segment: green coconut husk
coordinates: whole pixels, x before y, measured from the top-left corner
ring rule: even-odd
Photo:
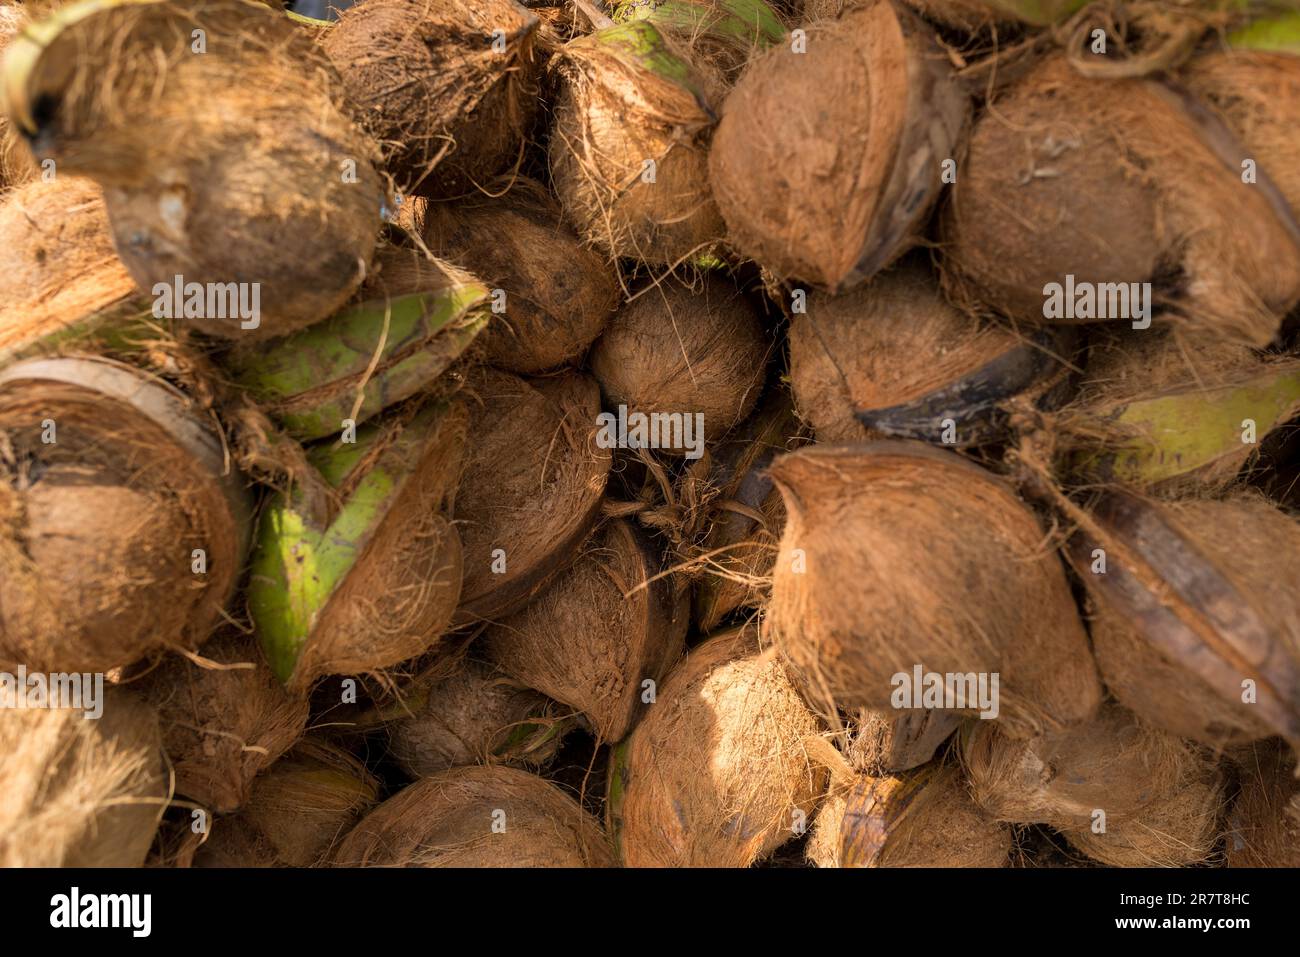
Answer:
[[[1226,36],[1227,45],[1233,49],[1300,54],[1300,10],[1272,16],[1264,17],[1233,29]]]
[[[355,443],[316,447],[308,456],[340,500],[333,507],[313,500],[298,487],[276,498],[263,513],[248,592],[249,605],[264,652],[276,676],[293,690],[303,691],[322,675],[380,670],[420,654],[439,640],[460,595],[461,553],[459,537],[446,516],[460,475],[468,416],[462,405],[435,403],[412,416],[399,415],[359,430]]]
[[[373,298],[351,306],[327,320],[283,338],[236,350],[227,361],[234,380],[290,435],[304,442],[338,433],[349,419],[355,426],[426,388],[472,345],[489,320],[488,288],[452,265],[431,260],[417,268],[418,279],[408,281],[419,289]],[[410,257],[410,250],[394,250],[394,257]]]

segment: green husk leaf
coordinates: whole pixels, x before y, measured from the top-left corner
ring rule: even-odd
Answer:
[[[1252,22],[1231,32],[1227,36],[1228,45],[1233,49],[1281,52],[1300,54],[1300,13],[1295,11]]]
[[[606,817],[606,830],[614,850],[615,860],[621,864],[623,859],[622,841],[623,805],[626,789],[627,763],[629,740],[625,740],[610,749],[608,760],[605,809]]]

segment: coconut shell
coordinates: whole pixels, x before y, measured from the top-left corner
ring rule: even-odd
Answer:
[[[504,311],[495,316],[482,338],[487,363],[520,374],[536,374],[579,361],[621,302],[617,277],[604,257],[580,242],[570,229],[559,221],[559,209],[540,187],[522,190],[517,187],[502,201],[489,204],[432,204],[425,219],[424,239],[438,255],[464,265],[491,289],[505,292]]]
[[[550,761],[571,722],[556,713],[560,710],[554,701],[518,683],[494,667],[475,660],[467,660],[451,674],[421,690],[413,701],[407,699],[408,712],[387,723],[388,753],[412,777],[429,776],[453,767],[493,762],[540,766]]]
[[[912,676],[915,669],[942,674],[998,674],[998,721],[1022,736],[1056,724],[1084,720],[1094,713],[1103,694],[1062,565],[1051,553],[1038,519],[1001,480],[953,454],[915,443],[892,441],[845,447],[815,446],[778,458],[769,471],[784,497],[788,516],[775,567],[767,624],[775,641],[798,671],[811,699],[829,715],[834,707],[893,712],[897,675]]]
[[[251,509],[242,478],[229,465],[221,442],[184,394],[123,364],[96,358],[29,359],[0,370],[0,558],[0,658],[45,671],[108,671],[167,648],[193,649],[209,637],[238,581],[247,549]]]
[[[610,770],[611,799],[606,806],[624,865],[633,866],[749,867],[795,836],[796,829],[811,816],[826,785],[825,770],[809,762],[804,739],[819,734],[821,727],[790,682],[779,660],[759,647],[756,629],[752,626],[720,633],[692,650],[672,671]]]
[[[822,443],[856,442],[888,436],[966,447],[1006,437],[1006,404],[1019,395],[1035,396],[1053,388],[1059,392],[1070,350],[1065,340],[1034,340],[960,311],[944,299],[929,269],[918,260],[909,260],[858,289],[835,296],[816,294],[808,298],[807,312],[793,316],[790,328],[790,375],[798,411]]]
[[[471,410],[469,433],[473,437],[456,503],[456,520],[465,549],[464,578],[456,624],[498,619],[523,606],[572,560],[597,519],[611,464],[610,451],[598,447],[595,440],[600,401],[595,381],[577,372],[531,383],[507,373],[484,368],[469,383],[477,399]]]
[[[833,292],[849,288],[869,278],[914,243],[941,188],[941,161],[953,157],[970,108],[928,26],[889,0],[846,11],[839,20],[816,22],[807,29],[806,52],[797,52],[791,44],[778,44],[752,63],[726,101],[709,157],[709,178],[733,248],[780,279],[804,281]]]
[[[1226,821],[1225,863],[1229,867],[1300,867],[1300,784],[1295,775],[1295,757],[1277,741],[1264,741],[1240,748],[1232,755],[1240,783],[1240,791]]]
[[[206,867],[311,867],[325,863],[331,850],[379,800],[380,784],[356,758],[319,737],[307,737],[257,779],[247,805],[236,815],[215,819],[208,839],[195,857],[195,865]]]
[[[168,777],[162,754],[157,715],[127,691],[107,685],[102,701],[103,713],[98,719],[88,719],[82,710],[38,708],[17,710],[10,701],[0,708],[0,756],[5,768],[6,786],[0,794],[0,867],[138,867],[144,862],[169,797]]]
[[[442,637],[460,595],[462,552],[456,531],[447,517],[461,472],[468,417],[461,403],[437,403],[412,415],[399,414],[358,431],[355,443],[316,447],[309,457],[327,483],[337,491],[340,504],[325,510],[300,491],[279,496],[263,513],[248,592],[249,604],[261,644],[276,676],[296,692],[306,691],[322,675],[378,671],[423,653]]]
[[[557,786],[525,772],[501,766],[455,768],[423,779],[400,791],[360,822],[339,847],[334,860],[341,866],[497,867],[604,867],[612,864],[608,842],[598,823]]]
[[[649,541],[628,522],[613,520],[588,541],[577,561],[520,612],[489,628],[484,636],[486,654],[508,675],[584,713],[602,741],[621,741],[646,710],[645,681],[659,683],[683,651],[689,620],[689,598],[681,582],[672,576],[660,577],[660,563]]]
[[[625,404],[628,413],[703,415],[704,441],[713,442],[742,420],[756,407],[763,384],[769,345],[757,315],[739,292],[724,280],[706,274],[698,290],[670,281],[648,288],[619,311],[593,349],[589,364],[600,384],[609,410]],[[679,456],[688,450],[664,448],[664,452]]]
[[[1096,80],[1081,78],[1062,57],[1049,58],[1018,81],[976,125],[943,222],[944,276],[948,291],[959,301],[978,302],[1023,322],[1044,323],[1049,284],[1116,284],[1152,282],[1153,306],[1170,319],[1198,333],[1257,346],[1266,345],[1277,333],[1281,318],[1300,298],[1300,228],[1268,186],[1242,182],[1240,134],[1181,87],[1157,79]],[[1260,183],[1267,183],[1269,172],[1261,168]]]
[[[1300,549],[1300,524],[1257,494],[1247,492],[1224,501],[1191,500],[1158,504],[1115,489],[1100,499],[1091,511],[1097,527],[1071,541],[1068,554],[1093,599],[1092,635],[1097,661],[1111,694],[1153,725],[1217,748],[1276,735],[1300,742]],[[1105,573],[1099,572],[1097,549],[1104,549]]]
[[[175,791],[211,812],[224,813],[236,810],[247,801],[256,776],[289,749],[306,731],[309,707],[305,698],[290,698],[262,659],[255,642],[230,630],[205,644],[202,662],[174,656],[134,686],[159,712],[164,746],[175,776]]]
[[[542,62],[537,46],[538,16],[511,0],[368,0],[346,10],[324,34],[322,46],[340,73],[352,111],[362,129],[383,146],[386,166],[403,191],[433,196],[463,195],[520,162],[526,133],[535,115]]]
[[[309,34],[272,8],[243,0],[108,2],[87,1],[65,6],[12,41],[5,62],[5,100],[10,118],[27,139],[37,160],[55,159],[59,175],[86,175],[101,184],[118,254],[140,290],[154,296],[175,283],[243,284],[246,297],[257,287],[260,299],[257,321],[204,313],[183,320],[212,335],[253,339],[285,334],[334,313],[347,301],[366,275],[381,219],[385,189],[372,163],[373,145],[358,132],[340,106],[340,80]],[[197,29],[207,45],[201,56],[192,52]]]

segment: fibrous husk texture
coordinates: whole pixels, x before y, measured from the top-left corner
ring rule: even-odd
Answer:
[[[383,146],[388,169],[404,191],[433,196],[459,196],[490,180],[492,176],[518,164],[537,106],[542,60],[537,44],[538,16],[511,0],[368,0],[342,12],[337,24],[327,30],[322,45],[341,75],[350,106],[360,127]]]
[[[1295,757],[1278,741],[1265,741],[1242,747],[1232,754],[1240,790],[1226,821],[1225,863],[1230,867],[1300,867],[1300,784],[1295,775]]]
[[[59,708],[19,709],[9,700],[0,707],[0,754],[4,754],[5,786],[0,793],[0,867],[139,867],[144,861],[170,793],[163,757],[156,713],[129,693],[109,686],[102,701],[102,717],[86,718],[84,710]]]
[[[644,702],[645,681],[658,684],[682,652],[690,615],[682,583],[673,577],[656,578],[661,571],[652,544],[629,523],[615,519],[589,539],[577,561],[520,612],[491,627],[484,636],[486,653],[497,665],[523,683],[585,713],[602,740],[619,742],[649,705]]]
[[[884,442],[842,447],[813,446],[777,459],[770,471],[784,497],[788,516],[776,563],[767,623],[775,640],[797,670],[810,698],[829,715],[834,708],[893,711],[897,674],[910,686],[916,667],[927,673],[984,676],[988,690],[996,672],[998,721],[1020,735],[1089,717],[1100,703],[1101,688],[1065,574],[1036,516],[1000,480],[951,454],[912,443]],[[966,714],[980,710],[967,700]]]
[[[884,267],[914,242],[941,187],[941,162],[952,157],[969,113],[969,103],[952,78],[951,70],[929,27],[890,0],[881,0],[807,27],[806,53],[789,43],[775,45],[751,65],[726,101],[709,156],[709,177],[731,246],[781,279],[799,280],[834,292],[853,287]]]
[[[423,779],[400,791],[365,818],[342,842],[334,858],[339,866],[503,867],[601,867],[613,864],[608,842],[598,823],[557,786],[526,772],[501,766],[455,768]]]
[[[0,186],[11,187],[27,182],[37,176],[40,171],[33,161],[29,149],[16,132],[7,115],[0,110]],[[28,4],[12,2],[0,5],[0,55],[29,18]]]
[[[759,647],[756,628],[751,626],[722,633],[692,650],[670,674],[630,738],[623,767],[623,792],[619,841],[623,862],[628,866],[749,867],[801,832],[826,787],[826,771],[809,760],[806,739],[818,735],[822,728],[791,683],[776,655]]]

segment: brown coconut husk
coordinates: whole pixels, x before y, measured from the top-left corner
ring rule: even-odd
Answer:
[[[729,245],[780,279],[800,280],[833,292],[853,287],[883,268],[914,243],[941,188],[941,161],[953,157],[970,108],[928,26],[891,0],[882,0],[846,11],[840,19],[815,23],[807,29],[807,52],[795,52],[790,44],[776,45],[751,65],[726,101],[709,156],[709,178],[727,228]]]
[[[970,722],[960,735],[961,752],[975,802],[992,817],[1006,822],[1048,824],[1066,830],[1091,827],[1097,810],[1104,811],[1106,826],[1136,818],[1144,808],[1168,802],[1185,789],[1209,776],[1214,762],[1194,746],[1173,735],[1146,724],[1120,705],[1106,704],[1095,718],[1024,740],[1015,740],[993,721]]]
[[[842,750],[854,771],[877,778],[917,768],[931,761],[946,744],[953,733],[966,719],[950,711],[931,709],[915,709],[886,713],[860,709],[846,728],[847,741]]]
[[[471,377],[468,387],[477,398],[470,422],[471,445],[457,498],[455,516],[464,547],[464,579],[455,624],[498,619],[523,606],[573,560],[597,519],[611,464],[610,451],[595,444],[600,397],[595,382],[582,373],[570,372],[554,378],[529,382],[507,373],[484,368]],[[505,552],[505,572],[493,572],[497,548]]]
[[[894,711],[894,676],[913,672],[999,674],[999,721],[1019,737],[1090,717],[1103,694],[1065,574],[1038,519],[1001,480],[953,454],[916,443],[892,441],[844,447],[814,446],[779,458],[769,470],[784,496],[788,516],[776,564],[767,623],[776,642],[800,674],[811,700],[828,716],[837,708]]]
[[[1031,341],[1004,326],[989,322],[953,307],[943,296],[926,263],[911,259],[857,289],[834,297],[818,293],[809,298],[806,313],[793,316],[790,328],[790,376],[798,410],[822,443],[857,442],[886,436],[922,438],[940,443],[951,418],[953,445],[968,446],[996,439],[1005,428],[1005,404],[1018,395],[1030,400],[1052,389],[1059,393],[1069,357],[1065,342]]]
[[[1229,867],[1300,867],[1300,780],[1295,776],[1296,765],[1295,756],[1280,741],[1264,741],[1242,747],[1231,754],[1241,788],[1226,821],[1225,864]]]
[[[715,441],[754,410],[762,388],[769,345],[756,313],[733,286],[721,279],[705,275],[696,290],[670,280],[646,290],[618,312],[592,350],[589,365],[600,384],[610,410],[626,404],[628,413],[703,414],[704,441]],[[677,456],[688,450],[665,448],[664,452]]]
[[[323,864],[333,848],[377,802],[381,784],[355,757],[323,739],[309,735],[257,779],[248,802],[238,814],[213,820],[209,837],[195,856],[194,864],[204,867],[311,867]]]
[[[7,115],[0,110],[0,187],[14,187],[30,181],[40,175],[41,171],[34,161],[26,145],[15,131]],[[20,3],[6,3],[0,6],[0,55],[27,21],[29,14],[27,5]]]
[[[1074,275],[1076,283],[1153,283],[1153,299],[1163,318],[1216,338],[1263,346],[1275,336],[1282,316],[1300,299],[1300,229],[1267,189],[1242,183],[1240,135],[1179,86],[1160,80],[1099,81],[1081,78],[1062,57],[1052,57],[1018,81],[976,125],[943,222],[944,280],[948,291],[957,301],[982,303],[1021,322],[1044,323],[1045,287]]]
[[[282,335],[330,315],[346,302],[366,275],[380,221],[385,188],[372,164],[373,145],[358,132],[342,109],[340,80],[311,35],[276,9],[243,0],[154,0],[141,3],[72,6],[55,13],[63,28],[51,38],[19,38],[10,45],[5,94],[9,112],[39,159],[54,158],[59,174],[87,175],[101,184],[119,255],[138,287],[147,293],[181,275],[186,283],[260,283],[260,325],[245,330],[236,318],[202,317],[183,320],[208,334],[251,339]],[[204,31],[206,53],[193,54],[194,30]]]
[[[660,577],[660,563],[648,539],[628,522],[614,519],[588,541],[577,561],[522,611],[489,628],[484,636],[486,654],[503,670],[521,682],[581,711],[589,719],[601,741],[620,742],[651,705],[645,699],[645,681],[659,684],[682,653],[689,620],[689,593],[675,576]]]
[[[1242,493],[1222,501],[1198,500],[1158,503],[1113,490],[1092,511],[1104,539],[1082,534],[1069,546],[1070,557],[1093,598],[1092,637],[1098,665],[1113,696],[1151,724],[1218,749],[1276,735],[1300,741],[1300,549],[1300,525],[1257,493]],[[1106,550],[1106,574],[1093,574],[1095,548]],[[1254,681],[1257,700],[1244,702],[1244,680]]]
[[[412,777],[428,776],[455,767],[498,761],[539,768],[549,762],[562,740],[566,722],[563,708],[547,697],[519,683],[495,667],[477,660],[467,659],[449,675],[422,688],[414,700],[403,701],[410,711],[385,724],[389,755]]]
[[[305,733],[309,709],[307,699],[290,697],[265,664],[255,642],[231,629],[204,644],[202,659],[172,657],[134,686],[159,712],[165,749],[174,771],[176,792],[200,804],[210,812],[224,813],[236,810],[247,801],[256,776],[273,763]]]
[[[505,199],[496,203],[430,204],[425,221],[423,237],[435,254],[463,265],[491,289],[505,292],[505,307],[480,337],[487,363],[520,374],[535,374],[579,361],[620,303],[618,279],[604,257],[582,243],[559,219],[559,208],[539,184],[515,185]]]
[[[384,147],[387,168],[403,191],[442,197],[464,194],[520,162],[526,132],[536,111],[542,61],[536,46],[539,17],[511,0],[368,0],[345,11],[325,33],[321,44],[338,70],[358,125]],[[503,31],[505,50],[494,48],[495,31]]]
[[[604,867],[613,864],[608,842],[598,823],[557,786],[523,771],[501,766],[455,768],[423,779],[399,792],[364,819],[341,843],[334,858],[338,866],[496,867]]]
[[[7,783],[0,793],[0,867],[138,867],[144,862],[170,794],[156,713],[128,692],[106,684],[101,718],[88,720],[82,710],[41,708],[17,709],[9,701],[0,711],[0,749]]]
[[[820,734],[820,725],[791,684],[778,658],[759,647],[757,630],[753,625],[721,633],[690,651],[658,690],[657,698],[630,737],[621,764],[610,772],[622,797],[609,806],[622,859],[627,866],[749,867],[790,839],[813,812],[826,786],[825,769],[809,760],[806,739]]]
[[[248,543],[249,511],[242,479],[225,461],[221,442],[181,393],[120,363],[83,357],[27,360],[0,370],[0,660],[19,661],[34,669],[53,671],[108,671],[165,649],[193,649],[209,637],[238,581]],[[195,549],[205,553],[205,570],[196,572]],[[41,441],[51,419],[56,442]]]

